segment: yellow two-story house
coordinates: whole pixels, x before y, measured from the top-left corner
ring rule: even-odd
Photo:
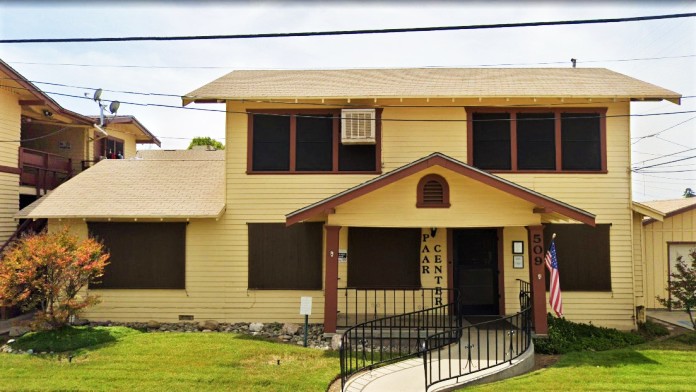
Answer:
[[[299,321],[301,297],[312,298],[311,321],[323,323],[326,333],[372,318],[427,308],[459,299],[461,315],[504,315],[520,311],[519,289],[531,284],[535,332],[546,333],[547,279],[544,257],[554,233],[566,318],[624,329],[636,327],[635,256],[642,213],[631,201],[630,108],[632,102],[668,100],[679,104],[680,94],[606,69],[501,69],[435,68],[289,71],[235,71],[184,96],[183,103],[225,103],[227,112],[224,175],[204,171],[188,175],[222,180],[221,190],[207,185],[199,193],[171,206],[171,214],[145,206],[128,211],[93,211],[64,215],[48,196],[44,204],[22,216],[51,219],[51,225],[71,224],[76,232],[101,238],[113,254],[101,287],[95,287],[104,302],[87,312],[87,318],[129,321],[144,320]],[[179,178],[174,186],[151,185],[169,200],[184,188],[195,191],[196,181]],[[136,230],[141,248],[127,251],[126,227]],[[208,205],[208,214],[194,212]]]

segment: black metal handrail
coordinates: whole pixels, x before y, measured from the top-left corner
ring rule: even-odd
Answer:
[[[434,385],[445,381],[454,379],[507,363],[511,364],[513,360],[524,354],[531,345],[531,313],[529,283],[520,280],[520,299],[521,311],[513,315],[462,327],[456,330],[442,331],[429,336],[424,340],[423,354],[425,378],[425,390]],[[443,345],[443,342],[450,341],[455,337],[460,341],[455,345]]]
[[[456,290],[443,288],[381,288],[375,289],[353,288],[338,288],[338,303],[337,328],[347,328],[365,322],[378,319],[436,307],[453,302]]]
[[[459,330],[461,326],[461,319],[457,313],[459,301],[457,290],[453,292],[454,301],[450,303],[416,311],[376,319],[361,323],[349,328],[342,336],[339,350],[341,371],[341,384],[343,389],[349,376],[365,369],[370,369],[418,355],[422,350],[424,340],[435,333],[455,330]],[[450,344],[458,339],[454,338],[447,341],[441,340],[440,345]]]

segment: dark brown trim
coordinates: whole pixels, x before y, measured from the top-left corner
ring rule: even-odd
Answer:
[[[375,119],[376,123],[375,132],[376,141],[375,148],[375,171],[340,171],[338,154],[340,139],[340,124],[341,109],[247,109],[247,166],[246,175],[291,174],[382,174],[381,145],[382,140],[381,133],[381,120],[382,108],[368,108],[375,109]],[[253,171],[253,120],[254,114],[286,115],[290,116],[290,157],[289,170],[285,171]],[[332,151],[333,155],[332,160],[332,171],[296,171],[296,116],[309,115],[320,115],[326,114],[333,116],[333,133],[334,139]]]
[[[417,202],[416,204],[417,208],[448,208],[451,206],[450,201],[450,192],[448,183],[446,179],[441,176],[437,174],[429,174],[422,177],[419,181],[417,188]],[[443,196],[442,203],[432,204],[434,203],[426,203],[424,200],[424,185],[429,182],[434,181],[439,183],[442,188]]]
[[[546,311],[546,298],[545,275],[546,274],[544,261],[545,247],[544,243],[543,226],[528,226],[529,274],[532,293],[532,307],[534,331],[538,335],[543,335],[547,334],[548,330]]]
[[[498,248],[498,284],[499,306],[499,315],[506,315],[505,298],[505,282],[504,273],[505,269],[504,254],[504,228],[497,228]]]
[[[550,174],[554,173],[573,174],[607,174],[607,156],[606,115],[608,108],[604,107],[588,108],[565,107],[553,108],[533,108],[477,107],[465,107],[467,114],[467,164],[473,165],[473,113],[506,113],[510,114],[511,149],[511,170],[486,170],[492,173],[546,173]],[[600,170],[562,170],[561,113],[596,113],[600,115],[600,140],[601,166]],[[555,143],[556,153],[555,170],[519,170],[517,166],[517,113],[554,113],[555,121]]]
[[[453,228],[446,228],[447,238],[447,277],[449,293],[449,303],[453,303],[455,298],[454,297],[454,291],[455,287],[454,280],[454,262],[453,258],[454,253],[453,234]]]
[[[46,105],[46,101],[44,100],[19,100],[18,103],[21,106],[41,106]]]
[[[325,272],[324,293],[325,298],[324,305],[324,332],[329,333],[336,333],[337,316],[338,306],[337,307],[338,287],[338,259],[340,226],[324,226],[326,234]]]
[[[100,138],[94,140],[93,143],[93,148],[94,158],[95,160],[99,160],[102,155],[100,153],[104,151],[97,151],[97,147],[98,143],[102,143],[107,140],[110,140],[122,143],[124,147],[124,157],[125,159],[125,154],[126,144],[124,139],[117,138],[112,136],[108,136]],[[112,159],[110,158],[106,157],[108,158],[106,159]]]
[[[434,153],[414,164],[404,166],[382,176],[371,182],[353,188],[339,195],[315,204],[308,208],[286,216],[286,224],[291,225],[311,218],[327,208],[334,208],[356,198],[372,192],[385,186],[434,166],[440,166],[505,192],[534,204],[591,226],[595,225],[594,217],[571,208],[558,202],[548,199],[502,179],[497,178],[492,175],[451,159],[447,159],[439,153]]]
[[[21,170],[20,168],[8,166],[0,165],[0,173],[19,174],[21,174]]]

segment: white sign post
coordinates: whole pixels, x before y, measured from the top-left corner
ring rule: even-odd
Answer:
[[[304,347],[307,347],[308,331],[308,316],[311,315],[312,303],[312,297],[301,297],[300,311],[300,315],[304,315]]]

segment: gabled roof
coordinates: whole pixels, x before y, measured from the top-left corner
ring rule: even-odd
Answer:
[[[38,106],[45,107],[56,114],[62,115],[66,117],[71,121],[86,125],[91,125],[95,123],[90,117],[82,115],[66,109],[61,106],[54,100],[6,63],[0,59],[0,72],[8,76],[9,80],[3,80],[2,85],[17,89],[20,99],[20,104],[24,106]]]
[[[644,204],[633,201],[632,204],[632,209],[633,211],[642,215],[645,217],[651,218],[659,221],[663,221],[665,214],[658,210]]]
[[[183,160],[141,160],[104,160],[84,171],[17,213],[14,218],[38,218],[133,219],[175,219],[198,218],[219,218],[225,210],[225,197],[224,160],[199,161]]]
[[[664,200],[647,201],[642,203],[647,206],[664,213],[664,218],[668,218],[691,210],[696,209],[696,196],[691,198],[687,198]],[[655,219],[648,219],[643,222],[644,225],[655,222]]]
[[[184,105],[194,101],[207,102],[228,99],[242,99],[355,98],[474,98],[489,97],[512,98],[528,97],[587,98],[627,98],[637,100],[659,100],[666,99],[676,103],[680,102],[681,94],[602,68],[403,68],[399,69],[288,70],[250,70],[234,71],[182,97]]]
[[[325,211],[336,207],[356,198],[364,195],[435,165],[445,168],[525,200],[549,212],[554,212],[586,224],[595,226],[595,215],[504,179],[471,166],[440,153],[434,153],[425,157],[375,178],[286,215],[286,224],[291,225],[311,218]]]
[[[118,115],[111,118],[110,116],[107,126],[110,124],[121,124],[132,125],[136,129],[139,134],[136,134],[136,143],[147,144],[151,143],[161,147],[161,141],[155,136],[138,120],[134,116],[128,115]],[[88,116],[96,122],[99,122],[101,116]]]
[[[155,160],[225,160],[225,150],[202,150],[192,149],[190,150],[138,150],[136,153],[136,159]]]

